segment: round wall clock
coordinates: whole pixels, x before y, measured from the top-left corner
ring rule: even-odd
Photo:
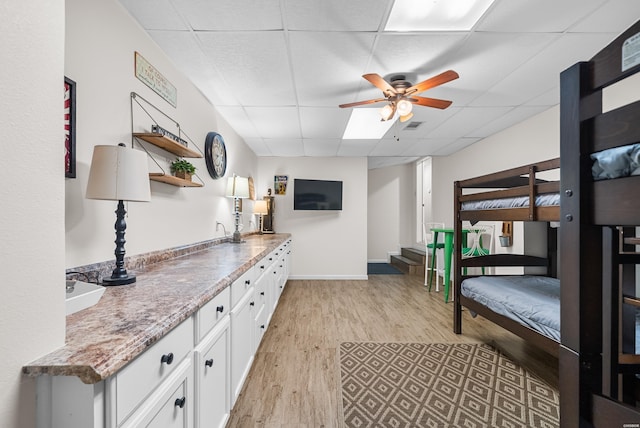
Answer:
[[[226,170],[227,160],[226,149],[223,137],[219,134],[215,132],[209,132],[206,137],[205,142],[205,158],[208,171],[211,177],[215,179],[222,178],[224,175]]]

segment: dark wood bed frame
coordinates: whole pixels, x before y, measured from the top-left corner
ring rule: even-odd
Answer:
[[[472,276],[462,274],[465,267],[487,267],[530,266],[545,267],[547,276],[556,276],[557,244],[555,229],[548,228],[548,249],[546,258],[515,254],[498,254],[462,259],[462,221],[560,221],[560,206],[548,206],[536,207],[535,200],[537,195],[547,193],[558,193],[560,188],[559,181],[546,181],[538,178],[540,172],[556,170],[560,167],[560,159],[552,159],[461,181],[454,182],[455,218],[454,252],[455,256],[454,285],[454,332],[458,334],[462,333],[462,308],[465,307],[472,311],[512,332],[557,357],[559,348],[558,342],[518,322],[496,313],[479,303],[462,295],[461,286],[463,280]],[[527,196],[529,200],[528,206],[520,208],[509,208],[482,210],[462,210],[462,203],[470,201],[505,198]],[[466,194],[471,189],[476,193]],[[493,189],[486,191],[478,191],[482,189]]]
[[[602,92],[604,88],[640,71],[640,64],[622,71],[622,47],[631,37],[640,35],[640,20],[587,62],[579,62],[561,74],[560,130],[561,134],[561,222],[560,233],[562,270],[561,277],[561,344],[559,356],[560,372],[561,427],[619,427],[640,425],[640,413],[635,406],[634,392],[640,360],[634,351],[635,321],[629,322],[629,306],[635,303],[635,264],[640,264],[640,258],[631,244],[635,238],[634,227],[640,224],[640,176],[598,181],[592,179],[590,154],[606,149],[640,142],[640,101],[603,113]],[[620,329],[621,318],[628,329]],[[621,234],[632,232],[631,239]]]
[[[635,266],[640,264],[640,255],[635,249],[640,242],[634,231],[640,224],[640,176],[598,181],[592,180],[590,155],[601,150],[640,142],[640,101],[604,113],[602,106],[602,92],[604,88],[640,71],[640,64],[622,71],[622,45],[632,37],[640,37],[640,20],[588,61],[578,63],[561,73],[561,139],[560,158],[458,182],[454,186],[455,214],[454,331],[461,334],[462,306],[464,306],[559,357],[561,427],[623,427],[640,425],[639,393],[640,355],[635,355],[635,308],[640,307],[640,301],[635,292],[636,277]],[[484,266],[551,266],[548,274],[554,277],[553,254],[546,259],[525,256],[499,255],[461,259],[462,220],[477,221],[561,221],[559,231],[561,270],[561,344],[492,311],[460,294],[463,267]],[[528,194],[530,202],[527,208],[474,211],[461,211],[461,202]],[[561,207],[535,208],[533,203],[536,194],[560,191]],[[561,184],[544,182],[536,178],[537,171],[560,167]],[[469,195],[462,194],[464,189],[491,188],[503,189]]]

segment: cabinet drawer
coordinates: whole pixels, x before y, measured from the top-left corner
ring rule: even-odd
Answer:
[[[230,305],[230,288],[229,286],[198,310],[196,317],[196,326],[197,330],[196,337],[196,341],[200,342],[217,323],[226,316],[227,316],[231,308]]]
[[[128,417],[148,395],[154,391],[161,382],[169,376],[193,348],[193,320],[191,317],[184,321],[142,354],[126,366],[115,375],[116,401],[116,419],[118,425]]]
[[[235,306],[242,298],[248,290],[252,287],[255,280],[255,272],[254,267],[251,267],[231,285],[231,307],[235,307]]]

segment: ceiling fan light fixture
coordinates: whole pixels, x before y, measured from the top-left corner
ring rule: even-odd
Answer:
[[[400,116],[400,122],[405,122],[411,119],[414,115],[411,111],[409,114]]]
[[[386,105],[381,109],[380,110],[380,114],[382,118],[381,121],[386,121],[392,118],[395,113],[396,109],[396,106],[392,103],[390,103]]]
[[[413,106],[411,102],[405,99],[401,99],[397,104],[397,110],[399,115],[402,116],[406,116],[411,113],[412,109]]]

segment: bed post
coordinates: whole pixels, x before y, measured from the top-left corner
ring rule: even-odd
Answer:
[[[601,303],[602,257],[602,228],[593,225],[589,217],[591,197],[590,193],[591,173],[590,152],[587,144],[590,136],[589,118],[601,111],[602,99],[600,90],[590,91],[590,63],[580,62],[561,73],[560,115],[561,205],[560,249],[561,253],[561,344],[559,357],[561,427],[577,427],[590,425],[591,391],[601,391],[602,307]]]
[[[454,181],[454,186],[454,269],[454,273],[453,277],[454,283],[454,333],[458,334],[462,334],[462,306],[460,301],[461,281],[462,241],[462,222],[460,216],[460,207],[461,209],[460,197],[462,194],[462,190],[458,181]]]

